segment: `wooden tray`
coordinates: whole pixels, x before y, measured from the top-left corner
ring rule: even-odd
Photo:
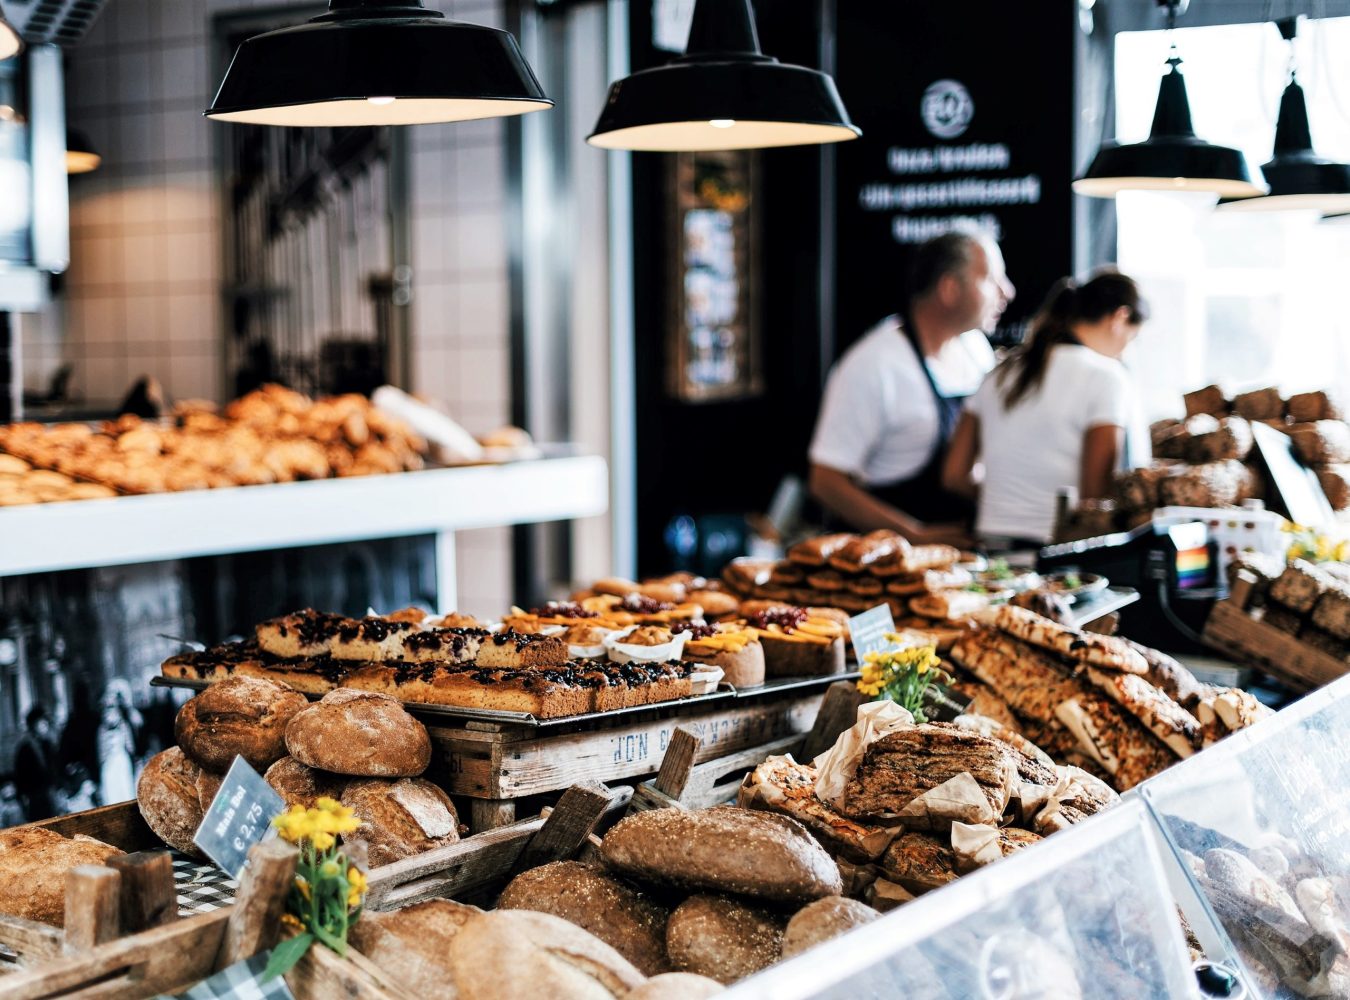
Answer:
[[[1215,604],[1203,630],[1203,640],[1213,649],[1241,663],[1252,665],[1278,678],[1297,690],[1306,691],[1324,686],[1350,671],[1350,663],[1301,642],[1294,636],[1268,625],[1254,617],[1250,607],[1255,578],[1241,570],[1229,598]]]

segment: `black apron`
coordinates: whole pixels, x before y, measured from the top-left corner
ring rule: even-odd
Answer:
[[[938,435],[932,454],[926,464],[910,478],[883,485],[869,485],[867,491],[879,499],[923,522],[972,522],[975,511],[974,503],[967,498],[944,489],[942,485],[942,472],[949,445],[956,428],[966,397],[944,395],[929,368],[908,316],[901,315],[901,331],[913,348],[937,407],[938,417]]]

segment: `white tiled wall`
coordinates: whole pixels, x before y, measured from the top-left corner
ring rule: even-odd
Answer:
[[[116,400],[136,376],[153,374],[172,398],[220,398],[224,390],[221,363],[221,201],[212,159],[212,130],[223,127],[201,117],[218,82],[211,78],[210,19],[215,13],[276,4],[229,0],[110,0],[87,36],[69,55],[67,95],[70,126],[84,130],[104,157],[100,171],[71,178],[72,259],[62,308],[24,326],[24,357],[29,385],[38,386],[63,358],[75,364],[74,393],[91,400]],[[483,432],[507,422],[510,413],[504,155],[504,125],[490,122],[412,128],[413,390],[440,400],[472,431]],[[466,532],[460,541],[460,589],[466,607],[499,612],[510,600],[509,531]],[[427,4],[461,20],[501,26],[501,0],[434,0]]]

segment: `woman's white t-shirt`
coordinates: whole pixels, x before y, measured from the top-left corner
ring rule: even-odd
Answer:
[[[1053,534],[1056,493],[1062,487],[1079,487],[1084,436],[1089,429],[1115,425],[1128,431],[1135,425],[1135,398],[1128,371],[1121,362],[1078,344],[1064,344],[1053,347],[1041,386],[1010,410],[1004,404],[1005,386],[999,384],[1000,368],[987,377],[965,408],[980,420],[980,452],[984,470],[976,527],[980,534],[1049,541]],[[1132,456],[1136,462],[1148,456]]]

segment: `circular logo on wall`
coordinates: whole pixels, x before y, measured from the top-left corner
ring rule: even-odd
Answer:
[[[965,132],[972,120],[974,111],[973,101],[966,87],[957,80],[943,79],[933,83],[925,90],[921,103],[921,118],[932,135],[942,139],[956,138]]]

